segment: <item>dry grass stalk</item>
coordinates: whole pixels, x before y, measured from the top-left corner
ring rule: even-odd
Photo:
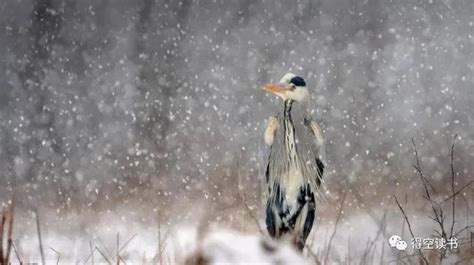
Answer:
[[[92,241],[89,241],[90,252],[91,264],[94,265],[94,252],[93,254],[94,250],[92,245]]]
[[[159,210],[157,215],[158,231],[158,237],[157,248],[156,253],[152,260],[152,264],[153,263],[163,264],[163,254],[166,248],[167,247],[166,242],[169,232],[168,230],[163,236],[162,234],[162,230],[160,217],[160,213]]]
[[[329,240],[326,250],[324,261],[324,264],[328,264],[329,254],[331,249],[333,238],[334,240],[335,235],[337,232],[337,228],[340,220],[342,216],[344,203],[346,198],[346,193],[344,193],[341,200],[339,208],[339,212],[335,222],[334,228]]]
[[[120,236],[118,232],[117,234],[116,243],[116,264],[119,265],[120,265],[119,247]]]
[[[100,237],[98,237],[98,240],[99,242],[102,246],[105,251],[110,256],[108,257],[112,257],[109,259],[113,259],[114,256],[110,250],[109,250]],[[100,249],[96,247],[99,252],[100,250]]]
[[[361,265],[367,263],[367,257],[371,255],[369,254],[374,251],[374,256],[373,254],[372,259],[374,258],[376,245],[375,244],[383,233],[384,233],[386,226],[386,222],[387,210],[385,210],[380,223],[379,228],[374,239],[369,241],[367,246],[366,249],[365,249],[360,262]]]
[[[36,222],[37,233],[39,245],[40,254],[41,256],[42,264],[46,264],[45,262],[45,258],[44,254],[42,238],[41,233],[40,223],[39,216],[37,209],[34,209],[35,216]]]
[[[404,237],[405,229],[405,223],[406,223],[403,219],[402,221],[402,226],[401,237]],[[397,262],[403,262],[400,260],[401,254],[401,252],[397,252]],[[404,204],[406,207],[408,200],[408,197],[405,193]]]
[[[100,249],[96,246],[95,248],[107,262],[108,264],[112,264],[112,263]]]
[[[351,253],[350,240],[350,236],[348,236],[348,249],[347,260],[347,264],[351,264]]]

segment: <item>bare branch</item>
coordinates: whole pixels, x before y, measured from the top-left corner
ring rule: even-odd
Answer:
[[[411,225],[407,216],[403,208],[399,202],[396,196],[394,194],[393,196],[397,204],[405,219],[410,233],[413,239],[415,236],[412,229]],[[428,260],[426,258],[422,252],[421,249],[418,249],[419,254],[423,260],[426,264],[429,264]]]
[[[428,188],[428,185],[430,185],[432,190],[436,193],[436,191],[429,181],[425,176],[422,170],[419,159],[416,145],[414,140],[412,137],[412,143],[414,147],[416,163],[415,168],[418,172],[424,189],[426,198],[430,203],[434,216],[434,221],[440,226],[441,232],[441,236],[446,240],[447,240],[447,236],[446,231],[444,225],[443,209],[441,208],[440,204],[436,202],[431,198],[431,194]]]

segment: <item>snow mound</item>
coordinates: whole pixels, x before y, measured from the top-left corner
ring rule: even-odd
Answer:
[[[207,233],[194,252],[187,256],[185,260],[185,265],[204,264],[308,264],[300,254],[293,246],[286,244],[277,242],[259,235],[250,235],[228,230],[218,229]]]

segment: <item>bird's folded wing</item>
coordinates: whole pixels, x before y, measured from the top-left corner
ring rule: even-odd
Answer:
[[[264,133],[264,137],[265,143],[269,146],[271,146],[273,143],[276,130],[278,126],[278,120],[277,116],[271,116],[269,120]]]
[[[275,136],[277,131],[278,125],[278,116],[273,116],[268,119],[267,125],[266,123],[265,127],[263,137],[260,138],[259,145],[260,162],[259,165],[259,175],[261,178],[262,197],[263,201],[262,202],[268,198],[268,189],[267,189],[269,173],[268,169],[269,163],[269,158],[272,146],[275,140]]]
[[[303,161],[305,161],[305,168],[307,175],[313,177],[309,180],[313,190],[315,190],[317,194],[321,194],[320,188],[324,167],[324,142],[321,129],[317,122],[309,118],[305,118],[304,121],[305,128],[304,133],[300,134],[301,141],[303,144],[299,146],[301,150],[302,156]]]
[[[310,121],[309,121],[308,125],[312,132],[316,140],[316,142],[318,146],[322,146],[323,144],[323,139],[320,127],[316,121],[312,120]]]

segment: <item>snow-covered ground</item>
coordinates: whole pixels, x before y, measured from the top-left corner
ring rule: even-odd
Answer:
[[[147,213],[140,215],[132,214],[125,209],[95,215],[91,212],[81,215],[70,215],[57,219],[52,215],[43,215],[41,223],[44,253],[48,261],[56,261],[60,252],[60,262],[91,262],[90,252],[92,248],[94,261],[116,260],[116,252],[118,247],[120,256],[124,261],[133,263],[146,262],[168,264],[182,264],[202,259],[210,262],[236,264],[301,264],[305,263],[314,264],[316,258],[319,262],[333,264],[346,264],[350,261],[357,262],[364,260],[363,264],[373,264],[386,263],[416,252],[410,247],[412,238],[400,213],[392,207],[372,209],[371,213],[351,214],[352,210],[344,211],[335,231],[335,217],[326,216],[315,224],[307,243],[307,248],[302,255],[289,245],[272,241],[265,235],[260,234],[254,223],[245,216],[238,217],[247,225],[246,232],[221,222],[202,222],[197,219],[179,223],[167,222],[162,224],[151,221],[143,221]],[[15,242],[23,262],[38,262],[40,258],[36,227],[33,214],[19,214],[15,231]],[[412,209],[408,211],[413,231],[417,237],[429,237],[434,234],[435,224],[427,216]],[[400,235],[410,246],[405,252],[390,247],[388,240],[391,235]],[[458,229],[467,224],[461,218],[455,228]],[[329,241],[334,232],[330,250],[326,258]],[[467,237],[464,232],[460,237]],[[259,224],[264,227],[262,219]],[[331,206],[326,204],[323,209]]]

